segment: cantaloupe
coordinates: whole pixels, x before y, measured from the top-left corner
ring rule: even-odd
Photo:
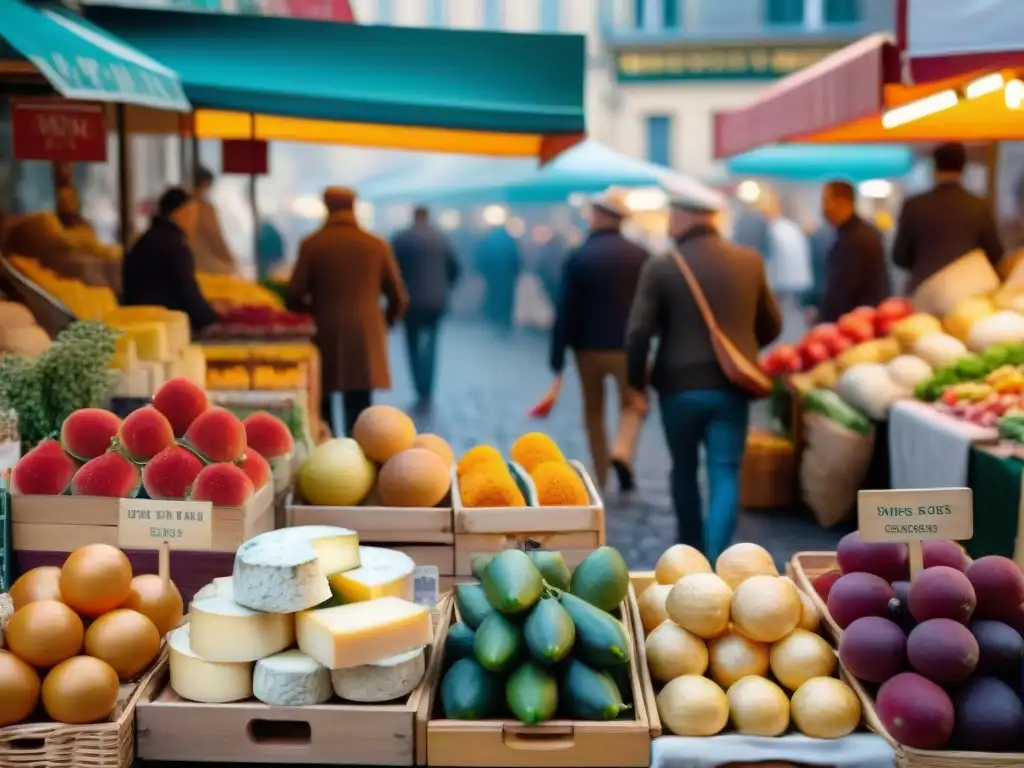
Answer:
[[[666,621],[659,625],[647,638],[645,644],[645,653],[652,679],[660,683],[665,683],[685,675],[703,675],[708,665],[708,652],[703,640],[672,622]]]
[[[712,679],[726,689],[742,678],[753,675],[764,676],[768,674],[770,659],[770,653],[768,644],[756,642],[735,631],[730,631],[708,643],[709,657],[709,672]]]
[[[732,621],[737,630],[751,639],[760,642],[773,643],[783,638],[795,629],[801,618],[802,608],[797,590],[793,583],[777,576],[757,575],[744,580],[735,590],[732,602]]]
[[[664,726],[672,733],[679,736],[707,737],[716,735],[726,726],[729,716],[729,705],[725,694],[717,684],[705,677],[694,675],[687,675],[673,680],[666,685],[657,696],[656,702],[659,716]]]
[[[784,691],[775,683],[763,677],[757,676],[748,676],[739,680],[728,689],[727,695],[731,720],[738,733],[746,735],[769,737],[779,736],[787,730],[790,720],[790,702]]]
[[[666,603],[666,609],[671,619],[681,627],[704,639],[714,638],[726,630],[729,624],[732,591],[726,582],[716,574],[706,573],[694,573],[679,579],[672,588]]]
[[[683,544],[676,544],[665,551],[658,559],[655,570],[655,578],[659,584],[668,585],[673,585],[681,578],[692,573],[713,573],[711,565],[705,556],[696,548]]]
[[[442,458],[449,467],[455,466],[456,462],[453,450],[446,440],[438,435],[430,433],[423,433],[417,435],[414,440],[413,447],[425,448],[434,452]]]
[[[664,621],[669,619],[666,607],[667,598],[673,587],[669,585],[653,584],[641,593],[637,600],[640,617],[644,632],[649,634]]]
[[[778,571],[773,558],[769,552],[761,546],[751,543],[738,543],[726,549],[719,557],[715,565],[715,572],[734,590],[745,580],[754,576],[778,576]]]
[[[859,699],[850,687],[838,679],[827,677],[816,677],[805,682],[793,695],[791,701],[791,717],[797,728],[805,735],[813,738],[834,739],[848,735],[856,729],[861,720],[861,705]]]
[[[772,646],[770,654],[770,668],[777,681],[791,691],[795,691],[808,680],[815,677],[830,677],[834,672],[837,664],[835,653],[822,637],[812,632],[798,628]]]
[[[415,424],[409,416],[397,408],[387,405],[374,405],[363,411],[359,416],[354,425],[352,436],[361,447],[367,457],[382,464],[396,454],[412,447],[416,436]]]
[[[438,454],[425,448],[410,448],[393,455],[383,466],[379,474],[379,491],[385,505],[393,507],[433,507],[440,503],[447,495],[450,489],[451,476],[449,468]]]

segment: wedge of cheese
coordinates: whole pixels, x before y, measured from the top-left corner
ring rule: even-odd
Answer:
[[[163,362],[173,359],[170,348],[166,323],[159,321],[141,321],[130,323],[107,323],[121,331],[126,336],[135,342],[138,358],[143,361],[152,362]]]
[[[332,598],[328,576],[360,567],[358,536],[353,530],[330,526],[299,526],[260,534],[241,545],[236,554],[233,572],[233,598],[240,604],[256,611],[291,613],[311,608]]]
[[[375,547],[359,546],[360,566],[358,568],[329,576],[328,580],[335,595],[341,603],[363,602],[389,596],[413,601],[415,563],[409,556],[401,552]]]
[[[253,662],[213,662],[203,659],[191,650],[190,637],[190,627],[187,623],[168,634],[170,687],[182,698],[201,703],[224,703],[244,700],[253,697]]]
[[[331,670],[344,669],[370,664],[429,645],[432,640],[432,625],[428,608],[395,597],[385,597],[371,601],[296,613],[296,636],[299,649]]]
[[[289,647],[295,640],[295,627],[293,614],[260,613],[239,605],[228,597],[216,596],[193,601],[190,608],[189,621],[191,651],[204,660],[222,662],[252,662],[277,653]]]
[[[273,706],[306,706],[325,703],[333,696],[333,689],[330,670],[301,651],[292,649],[257,661],[253,676],[253,696],[264,703]]]

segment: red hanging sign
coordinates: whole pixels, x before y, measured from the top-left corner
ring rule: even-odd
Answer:
[[[107,134],[104,107],[100,103],[70,101],[61,99],[15,99],[11,102],[11,115],[14,158],[21,160],[39,160],[64,163],[85,162],[107,162]]]
[[[221,172],[225,174],[260,175],[267,175],[269,168],[269,155],[268,142],[260,140],[250,140],[246,139],[234,140],[224,139],[222,143],[222,157]]]

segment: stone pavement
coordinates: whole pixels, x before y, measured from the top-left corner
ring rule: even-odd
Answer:
[[[483,325],[455,321],[442,329],[434,413],[418,421],[420,430],[435,432],[448,439],[457,455],[479,443],[491,443],[506,453],[512,442],[523,432],[537,430],[549,433],[568,456],[586,461],[589,455],[583,426],[579,387],[572,366],[568,366],[559,401],[548,420],[530,420],[525,414],[550,386],[547,335],[522,330],[504,338]],[[652,569],[659,554],[675,540],[675,522],[668,491],[669,460],[655,403],[642,436],[635,462],[639,490],[626,499],[613,489],[605,497],[609,543],[620,549],[632,569]],[[787,510],[769,513],[743,512],[736,533],[736,541],[756,541],[770,550],[781,567],[797,550],[832,549],[845,530],[823,531],[805,511]],[[406,408],[414,401],[401,329],[392,332],[391,355],[393,390],[380,396],[378,400]],[[608,385],[608,424],[613,424],[614,399],[610,381]],[[763,407],[754,419],[765,420]]]

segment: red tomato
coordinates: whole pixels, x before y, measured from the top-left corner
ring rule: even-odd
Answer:
[[[813,327],[805,336],[804,343],[813,342],[818,342],[829,343],[840,335],[840,330],[835,323],[822,323]]]
[[[850,339],[855,343],[859,343],[870,340],[875,337],[875,330],[873,321],[873,317],[869,318],[866,314],[855,314],[860,310],[856,310],[843,316],[839,319],[838,326],[842,334]]]
[[[892,297],[885,300],[878,306],[877,313],[878,317],[883,317],[895,321],[909,316],[914,313],[914,308],[912,303],[909,299],[902,297]]]
[[[877,337],[884,337],[890,335],[894,326],[903,318],[899,317],[891,317],[878,313],[875,318],[874,325]]]
[[[833,357],[837,356],[850,347],[854,345],[854,341],[847,337],[840,334],[834,339],[827,344]]]
[[[876,309],[873,307],[865,305],[856,308],[849,313],[848,314],[858,317],[873,319],[876,313]]]
[[[801,346],[801,356],[803,360],[803,366],[805,370],[813,368],[819,364],[830,359],[832,355],[829,347],[824,342],[818,341],[806,341]]]

